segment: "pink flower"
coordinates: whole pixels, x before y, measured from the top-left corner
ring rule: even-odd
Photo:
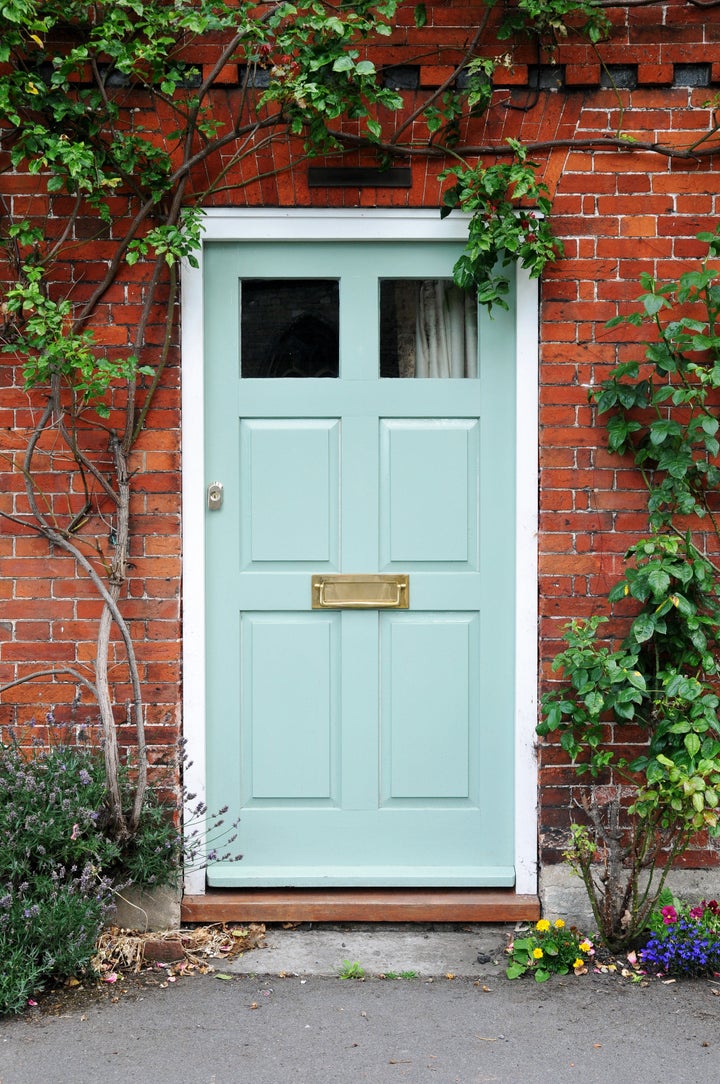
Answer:
[[[676,909],[671,905],[667,905],[660,910],[663,917],[663,921],[665,925],[670,925],[677,922],[678,917]]]
[[[80,831],[80,825],[74,822],[72,832],[70,838],[71,840],[75,840],[79,837]]]
[[[691,908],[689,914],[691,918],[696,919],[700,919],[703,917],[705,909],[703,905],[698,905],[698,906]]]

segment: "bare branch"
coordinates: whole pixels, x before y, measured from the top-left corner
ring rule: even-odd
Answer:
[[[116,279],[119,268],[130,244],[145,221],[158,208],[155,198],[148,198],[138,210],[125,235],[121,240],[102,280],[75,319],[74,326],[77,330],[89,319],[101,299]],[[263,128],[269,128],[284,123],[280,112],[244,128],[235,129],[214,141],[183,162],[168,180],[168,186],[171,190],[173,185],[186,178],[195,167],[227,145],[245,134]]]
[[[128,442],[126,435],[125,446],[132,446],[137,439],[144,426],[145,420],[168,360],[174,322],[174,309],[178,287],[176,271],[174,267],[170,267],[170,293],[166,315],[165,335],[162,348],[160,361],[156,367],[150,386],[146,394],[143,404],[134,420],[134,426]],[[128,420],[132,420],[130,414]]]
[[[675,147],[657,142],[624,139],[620,137],[598,136],[583,138],[561,138],[523,143],[523,147],[529,154],[561,148],[588,150],[622,150],[628,152],[641,151],[658,154],[669,159],[691,160],[708,157],[720,152],[720,142],[703,147],[701,139],[687,147]],[[332,129],[330,134],[340,142],[352,147],[374,147],[378,150],[397,157],[425,157],[444,158],[450,153],[456,156],[506,156],[515,154],[514,148],[506,143],[477,145],[465,144],[450,149],[425,143],[396,145],[390,142],[372,143],[365,137]],[[711,138],[719,129],[714,128],[705,138]]]
[[[625,8],[629,9],[652,6],[665,6],[667,0],[595,0],[597,6],[605,9],[616,8]],[[709,9],[720,6],[720,0],[686,0],[686,3],[696,7]]]
[[[73,416],[72,434],[68,429],[64,420],[64,413],[61,413],[56,420],[58,430],[65,440],[71,453],[77,464],[83,477],[85,492],[89,502],[89,493],[83,471],[87,471],[101,487],[105,494],[113,503],[117,504],[117,493],[102,472],[79,447],[75,433],[75,420]]]
[[[78,193],[72,210],[68,216],[66,224],[61,235],[42,261],[46,264],[52,261],[61,249],[71,232],[79,213],[82,203],[82,193]]]
[[[425,112],[428,107],[442,95],[455,80],[459,71],[464,67],[470,57],[474,54],[482,35],[486,28],[492,9],[487,7],[469,44],[466,49],[462,59],[455,69],[422,105],[415,109],[395,131],[390,142],[394,144],[398,142],[403,132],[413,124],[415,120]]]
[[[10,689],[19,685],[25,684],[37,678],[50,676],[57,677],[61,674],[68,674],[74,680],[80,683],[88,689],[97,700],[97,688],[91,681],[80,672],[72,667],[68,666],[63,666],[47,669],[39,670],[23,676],[13,681],[0,686],[0,695]]]

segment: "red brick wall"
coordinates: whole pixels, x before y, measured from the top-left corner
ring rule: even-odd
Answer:
[[[136,643],[144,691],[146,735],[152,761],[176,744],[180,731],[180,593],[181,589],[179,368],[175,357],[154,407],[151,424],[138,441],[129,466],[136,474],[132,485],[130,568],[121,608]],[[91,679],[100,604],[96,591],[86,576],[76,571],[74,560],[31,532],[5,520],[0,527],[0,684],[52,667],[70,666]],[[45,715],[50,711],[64,736],[97,740],[97,711],[91,694],[77,682],[38,678],[3,692],[0,704],[0,726],[12,725],[23,740],[48,737]],[[38,414],[39,396],[23,392],[21,374],[7,361],[0,361],[0,509],[22,518],[28,513],[22,473],[18,470],[32,426]],[[82,486],[66,455],[60,454],[54,442],[46,441],[36,458],[36,481],[43,500],[52,501],[58,512],[83,507]],[[111,557],[112,504],[100,497],[95,511],[77,532],[108,561]],[[123,647],[115,642],[110,661],[119,724],[124,722],[130,691]],[[133,307],[122,302],[114,308],[111,330],[116,340],[124,345],[132,333]],[[105,440],[97,448],[98,461],[110,468]],[[121,740],[132,740],[133,729],[121,724]],[[123,295],[133,294],[131,283]]]
[[[640,140],[684,148],[713,126],[711,100],[720,89],[720,20],[701,6],[673,0],[667,4],[611,10],[614,32],[597,50],[570,35],[541,73],[561,87],[536,90],[527,84],[539,59],[532,43],[516,49],[513,67],[498,72],[493,110],[460,133],[472,147],[496,146],[509,136],[543,144],[532,153],[553,196],[555,228],[565,245],[565,257],[544,274],[541,291],[540,482],[540,654],[544,681],[566,621],[604,609],[604,596],[621,569],[621,554],[645,528],[644,495],[637,473],[605,451],[604,433],[588,407],[587,390],[618,360],[642,356],[642,346],[622,331],[606,331],[605,322],[637,295],[641,271],[672,279],[702,250],[694,235],[718,218],[718,158],[669,158],[661,153],[596,145],[621,130]],[[155,758],[174,743],[179,731],[181,608],[179,357],[176,350],[134,456],[132,569],[123,608],[136,639],[145,691],[149,743]],[[59,661],[79,668],[91,660],[99,603],[65,556],[52,553],[46,542],[6,521],[0,525],[0,684]],[[280,139],[228,173],[223,182],[241,187],[216,194],[215,205],[320,206],[438,206],[442,160],[425,154],[407,155],[414,175],[411,189],[308,188],[306,163],[289,169],[298,147]],[[396,34],[374,52],[377,65],[417,66],[419,90],[407,92],[401,123],[446,77],[467,43],[483,6],[444,1],[428,8],[428,24],[417,30],[410,5],[403,9]],[[19,373],[7,356],[0,361],[0,509],[17,514],[24,510],[21,474],[11,469],[41,401],[24,393]],[[74,238],[78,243],[56,267],[56,289],[78,303],[87,298],[102,275],[128,217],[128,205],[118,196],[110,237],[102,238],[93,219],[79,221]],[[75,686],[42,680],[16,686],[0,698],[0,724],[24,724],[32,716],[42,725],[47,709],[79,726],[93,723],[95,713],[86,691],[74,705]],[[557,746],[547,745],[540,753],[542,857],[557,860],[574,781]],[[95,316],[104,341],[129,350],[143,297],[143,269],[125,269]],[[68,204],[45,197],[38,178],[3,173],[0,188],[16,214],[51,215],[48,229],[60,232]],[[78,483],[50,445],[45,452],[46,489],[58,503],[81,500]],[[238,102],[237,67],[226,67],[212,105],[221,118]],[[81,529],[107,549],[107,507]],[[224,161],[207,161],[193,179],[198,190],[213,180]],[[212,43],[187,58],[210,68],[217,53]],[[161,311],[146,340],[159,352],[164,333]],[[122,706],[127,678],[119,650],[115,695]],[[159,133],[168,119],[146,111],[137,118]],[[404,134],[421,142],[428,132],[417,118]],[[345,157],[344,164],[375,163],[368,151]],[[617,86],[603,87],[601,62],[609,67]],[[507,52],[507,41],[487,47],[489,56]],[[677,85],[704,79],[707,64],[709,86]]]

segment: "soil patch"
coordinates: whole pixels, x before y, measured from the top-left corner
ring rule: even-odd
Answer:
[[[93,971],[85,975],[71,977],[62,982],[39,991],[30,999],[26,1016],[29,1022],[47,1015],[81,1014],[99,1004],[117,1004],[122,999],[137,999],[154,988],[167,988],[172,984],[213,972],[226,961],[248,952],[264,947],[265,927],[260,924],[237,925],[229,924],[215,924],[149,933],[111,927],[101,933],[93,963]]]

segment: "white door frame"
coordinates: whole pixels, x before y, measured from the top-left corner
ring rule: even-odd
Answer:
[[[538,663],[537,627],[538,435],[538,293],[536,281],[518,267],[516,271],[516,337],[517,349],[516,448],[515,721],[515,891],[520,894],[537,894],[537,768],[535,752]],[[204,387],[203,262],[201,250],[197,268],[184,265],[182,279],[182,478],[183,586],[183,729],[188,757],[192,764],[185,774],[185,787],[196,796],[189,804],[190,809],[205,797],[205,573],[204,516],[207,480],[204,467]],[[321,240],[464,241],[467,236],[467,217],[454,213],[442,221],[437,210],[383,209],[241,209],[209,209],[204,220],[204,241],[274,240],[293,241]],[[205,893],[205,873],[202,869],[185,871],[185,893],[197,895]]]

